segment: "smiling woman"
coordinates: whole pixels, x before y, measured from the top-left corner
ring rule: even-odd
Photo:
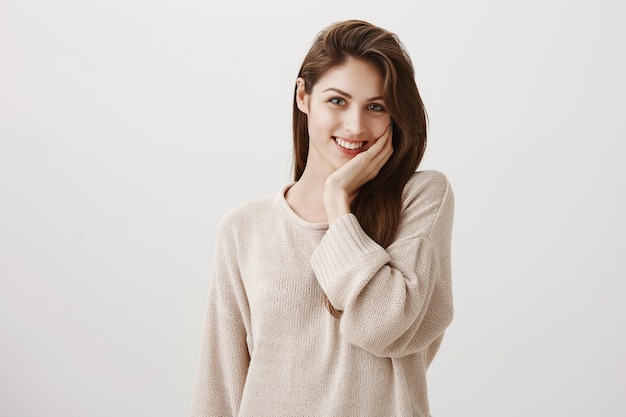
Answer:
[[[308,127],[310,146],[307,164],[309,168],[306,175],[323,176],[327,177],[358,153],[368,150],[379,138],[383,138],[391,149],[391,143],[388,139],[388,133],[391,116],[385,109],[383,97],[384,86],[382,75],[374,65],[360,59],[348,58],[345,63],[327,72],[320,79],[312,89],[310,95],[306,91],[304,78],[298,78],[297,83],[298,88],[297,97],[298,108],[308,116]]]
[[[436,171],[416,171],[426,146],[426,119],[410,59],[395,35],[370,23],[353,20],[335,24],[320,33],[304,60],[296,81],[294,97],[294,183],[285,185],[276,194],[238,206],[222,219],[218,233],[214,273],[209,297],[192,412],[193,417],[224,416],[429,416],[426,373],[453,315],[450,269],[450,248],[454,201],[447,177]]]

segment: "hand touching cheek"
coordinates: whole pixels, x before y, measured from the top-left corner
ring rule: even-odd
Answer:
[[[392,129],[390,124],[383,134],[365,151],[360,153],[346,163],[327,178],[325,182],[324,193],[324,202],[329,223],[341,216],[350,212],[350,202],[359,188],[374,178],[389,159],[393,153],[392,140]]]

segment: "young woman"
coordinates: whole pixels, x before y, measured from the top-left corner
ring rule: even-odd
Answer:
[[[320,33],[305,58],[296,81],[293,113],[295,180],[270,197],[246,203],[230,212],[220,223],[192,413],[193,417],[258,416],[344,416],[373,417],[430,416],[425,375],[453,315],[450,269],[450,244],[453,214],[453,194],[445,175],[434,171],[416,171],[426,146],[426,119],[410,59],[396,35],[363,21],[346,21],[332,25]]]

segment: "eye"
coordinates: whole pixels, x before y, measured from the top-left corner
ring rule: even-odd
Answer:
[[[382,105],[374,103],[368,105],[368,109],[377,112],[381,112],[385,111],[385,109]]]
[[[333,97],[329,99],[329,102],[336,105],[343,105],[345,104],[345,100],[339,97]]]

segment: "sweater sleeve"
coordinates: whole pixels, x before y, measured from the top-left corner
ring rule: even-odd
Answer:
[[[247,342],[247,334],[242,313],[245,309],[245,302],[236,264],[229,263],[219,247],[220,238],[218,236],[218,247],[212,280],[210,286],[202,338],[199,361],[192,403],[191,417],[220,417],[237,416],[247,375],[250,360]]]
[[[452,192],[445,177],[440,176],[445,180],[407,196],[409,203],[403,214],[402,237],[385,249],[379,245],[364,232],[355,216],[351,214],[343,216],[332,224],[311,258],[311,263],[319,283],[335,308],[343,311],[340,321],[341,336],[349,342],[381,357],[400,357],[421,351],[441,337],[452,319],[453,312],[450,279],[450,237],[452,224],[453,202]]]

